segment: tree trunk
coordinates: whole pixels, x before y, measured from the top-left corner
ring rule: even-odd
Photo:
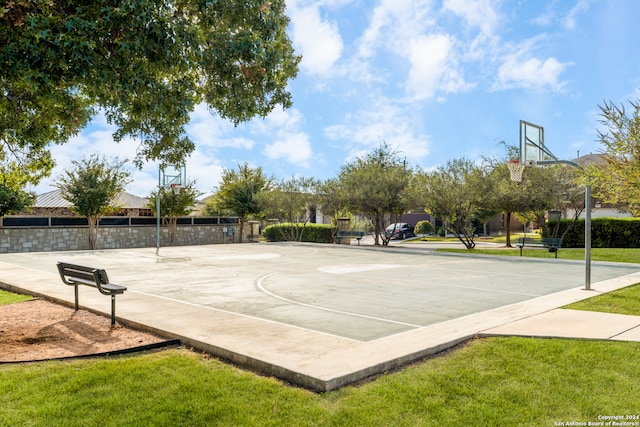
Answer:
[[[512,247],[511,242],[511,217],[512,213],[510,212],[506,212],[505,226],[506,230],[506,247]]]
[[[243,237],[244,221],[245,223],[244,219],[240,218],[239,221],[239,226],[240,224],[239,231],[239,243],[242,243],[243,241]]]
[[[100,218],[97,216],[87,216],[88,224],[88,232],[89,246],[91,250],[95,250],[97,246],[97,235],[99,220]]]

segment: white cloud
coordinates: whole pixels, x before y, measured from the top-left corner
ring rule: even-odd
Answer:
[[[418,0],[383,0],[374,9],[368,26],[363,32],[357,43],[358,50],[356,55],[362,60],[374,57],[379,50],[386,49],[400,55],[406,56],[408,41],[423,34],[429,29],[435,27],[435,22],[433,18],[432,1]]]
[[[562,63],[552,57],[543,60],[530,56],[526,53],[518,52],[505,57],[503,62],[498,69],[497,81],[493,89],[502,89],[521,88],[539,90],[549,89],[555,91],[561,91],[566,84],[560,80],[560,76],[570,63]]]
[[[387,100],[382,99],[375,102],[371,109],[359,111],[355,114],[348,115],[345,119],[345,123],[325,127],[325,135],[330,139],[345,145],[349,153],[349,159],[353,159],[379,145],[384,141],[405,155],[410,162],[417,161],[427,156],[430,152],[430,144],[427,136],[420,132],[419,116],[411,106],[400,107],[391,103]]]
[[[409,98],[413,101],[420,101],[433,98],[438,92],[451,93],[463,91],[473,86],[465,82],[459,62],[458,44],[455,37],[442,31],[436,25],[437,12],[432,1],[406,0],[382,0],[374,9],[368,26],[357,42],[357,53],[351,65],[350,77],[354,80],[367,82],[388,81],[387,75],[394,72],[391,66],[406,66],[407,76],[403,85]],[[385,53],[395,55],[403,61],[373,62],[378,57],[382,58]]]
[[[273,141],[265,146],[264,153],[269,159],[274,160],[283,159],[296,166],[309,167],[309,161],[313,155],[312,145],[307,133],[300,130],[304,123],[304,118],[298,110],[294,109],[285,110],[281,109],[276,109],[263,121],[254,123],[254,130],[265,137],[269,137]]]
[[[209,155],[197,148],[187,162],[186,168],[187,182],[196,181],[196,188],[204,194],[201,198],[212,193],[215,187],[219,186],[221,180],[223,167],[218,159]]]
[[[285,134],[279,135],[275,142],[266,146],[264,153],[271,160],[284,159],[288,162],[299,166],[308,167],[308,162],[312,155],[311,144],[307,135],[301,131],[296,133]]]
[[[576,20],[577,16],[581,13],[586,13],[590,6],[590,0],[579,0],[573,8],[569,12],[567,16],[564,21],[564,27],[568,29],[574,29],[576,25]]]
[[[301,8],[297,8],[294,1],[289,13],[292,25],[292,38],[296,51],[302,55],[300,66],[302,70],[312,75],[326,76],[332,72],[334,65],[340,58],[343,47],[342,39],[337,24],[321,18],[318,4]]]
[[[249,150],[253,148],[255,143],[252,139],[244,138],[232,137],[235,129],[232,123],[212,114],[208,109],[205,104],[199,104],[195,109],[190,116],[190,122],[187,127],[187,133],[197,146],[202,147],[209,147],[213,149],[227,147]]]
[[[531,22],[537,25],[544,26],[561,26],[569,30],[576,28],[578,15],[588,12],[591,4],[591,0],[578,0],[574,6],[564,15],[558,7],[558,4],[551,3],[547,5],[545,10],[539,15],[534,17]]]
[[[466,83],[458,71],[457,62],[454,55],[452,39],[446,35],[433,35],[416,38],[410,41],[410,52],[409,59],[411,66],[406,86],[409,97],[415,100],[431,99],[437,91],[448,92],[457,92],[468,89],[471,85]]]
[[[362,82],[369,84],[387,81],[392,72],[384,68],[389,66],[388,59],[383,56],[388,53],[407,59],[409,54],[408,43],[415,38],[421,36],[429,29],[435,27],[431,0],[381,0],[370,15],[369,23],[355,43],[355,55],[347,60],[346,72],[353,81]],[[374,63],[377,57],[386,58],[379,64]]]
[[[499,25],[500,20],[495,8],[496,2],[492,0],[445,0],[443,4],[443,9],[451,11],[460,16],[466,21],[468,25],[474,28],[479,28],[484,35],[489,36],[493,35],[496,27]]]

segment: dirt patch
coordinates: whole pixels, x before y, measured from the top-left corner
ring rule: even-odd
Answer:
[[[0,362],[17,362],[81,356],[121,351],[137,347],[161,343],[167,340],[152,334],[131,329],[117,324],[112,327],[110,318],[82,310],[76,311],[72,308],[42,300],[38,299],[0,306]]]

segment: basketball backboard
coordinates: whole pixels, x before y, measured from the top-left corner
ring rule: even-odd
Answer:
[[[537,162],[548,159],[548,153],[545,148],[544,143],[544,128],[520,119],[520,164],[529,166],[537,164]]]
[[[183,165],[166,165],[160,169],[161,174],[160,175],[161,178],[160,183],[162,187],[173,188],[186,186],[186,167]]]

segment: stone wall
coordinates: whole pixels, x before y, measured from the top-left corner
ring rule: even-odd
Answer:
[[[88,233],[88,227],[22,227],[18,228],[0,228],[0,253],[35,252],[81,250],[89,250]],[[218,224],[214,225],[190,225],[178,226],[171,242],[168,227],[161,227],[160,246],[186,246],[212,244],[233,243],[239,241],[239,224]],[[121,226],[117,227],[99,227],[97,249],[110,249],[152,247],[156,247],[157,241],[157,228],[152,226],[142,226],[132,227]],[[257,224],[250,223],[245,225],[243,232],[244,236],[243,242],[249,241],[248,237],[258,233]]]

